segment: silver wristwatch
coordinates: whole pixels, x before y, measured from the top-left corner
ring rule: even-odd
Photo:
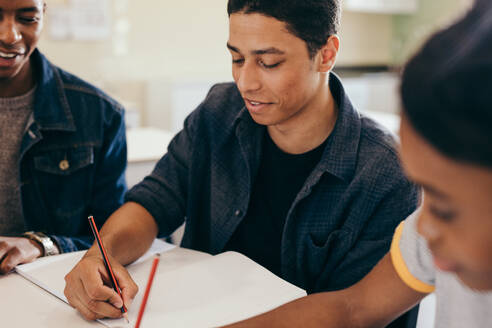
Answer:
[[[24,232],[22,236],[34,241],[35,241],[40,244],[43,248],[44,252],[42,256],[49,256],[56,255],[60,254],[58,247],[56,246],[50,237],[41,232],[27,231],[29,232]]]

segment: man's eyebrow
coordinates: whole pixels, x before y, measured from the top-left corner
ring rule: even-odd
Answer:
[[[31,12],[37,12],[35,13],[42,11],[37,7],[24,7],[26,8],[21,8],[16,11],[24,13]]]
[[[270,47],[265,49],[260,49],[251,51],[252,54],[254,55],[273,54],[277,54],[281,55],[286,53],[285,52],[277,48],[274,47]],[[227,48],[234,52],[241,53],[238,48],[235,47],[227,43]]]
[[[227,45],[227,48],[234,52],[240,53],[239,49],[231,45],[227,42],[226,47]]]
[[[273,47],[268,47],[270,48],[256,50],[252,51],[252,54],[258,55],[267,54],[285,54],[285,52],[280,50],[280,49]]]

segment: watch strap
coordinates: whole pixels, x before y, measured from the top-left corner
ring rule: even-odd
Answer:
[[[41,245],[45,253],[41,256],[48,256],[57,255],[60,253],[58,248],[51,238],[43,233],[41,232],[27,231],[29,232],[24,232],[22,236],[31,240],[35,241]]]

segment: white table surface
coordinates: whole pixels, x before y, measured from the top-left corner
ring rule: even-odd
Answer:
[[[0,315],[2,327],[38,327],[63,328],[68,327],[72,328],[101,327],[105,327],[100,323],[86,321],[78,312],[62,301],[48,293],[44,290],[15,273],[5,275],[0,275]],[[434,314],[435,300],[433,295],[428,295],[421,304],[417,328],[429,328],[433,327],[434,321]],[[191,263],[197,260],[196,255],[183,254],[182,259],[184,262],[188,261]],[[186,252],[179,248],[175,248],[174,252]]]
[[[68,305],[22,277],[16,273],[12,273],[5,276],[0,276],[0,314],[2,327],[51,327],[55,328],[60,327],[80,328],[85,327],[105,327],[98,323],[85,321],[77,312]]]
[[[167,152],[167,147],[174,135],[172,132],[160,129],[149,127],[140,127],[126,130],[127,137],[128,159],[128,164],[126,172],[126,178],[129,189],[130,188],[150,174],[158,160]]]
[[[130,163],[135,162],[156,161],[162,157],[167,151],[167,147],[174,135],[172,132],[151,127],[140,127],[126,130],[128,154],[128,162]]]
[[[16,273],[11,273],[7,275],[0,275],[0,327],[5,327],[14,328],[20,327],[25,328],[32,327],[67,328],[106,327],[98,322],[91,322],[87,321],[74,309],[67,304],[47,292]],[[168,252],[169,256],[179,256],[181,265],[189,264],[196,262],[200,258],[208,255],[197,252],[191,252],[185,249],[180,248],[176,248]],[[161,254],[161,260],[165,260],[167,253]]]

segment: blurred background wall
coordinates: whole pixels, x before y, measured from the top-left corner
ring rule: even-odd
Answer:
[[[176,110],[176,105],[195,106],[203,95],[203,90],[213,83],[231,80],[230,56],[225,46],[228,35],[228,18],[226,12],[227,0],[193,0],[181,1],[159,0],[47,0],[47,24],[39,48],[56,64],[101,87],[126,105],[129,111],[128,119],[130,127],[151,125],[175,131],[189,110]],[[461,13],[471,0],[363,0],[359,5],[356,0],[346,0],[340,36],[342,40],[337,68],[342,76],[348,71],[351,78],[369,72],[390,70],[402,64],[408,57],[431,32],[447,23]],[[63,37],[63,19],[71,22],[70,8],[80,12],[80,8],[91,7],[95,10],[102,9],[104,3],[109,33],[107,37],[84,40],[70,35]],[[417,9],[407,13],[387,12],[385,2],[389,3],[402,2],[414,2]],[[366,8],[371,1],[377,4],[373,8]],[[355,87],[354,97],[362,93]],[[183,99],[190,100],[183,104]]]
[[[121,102],[126,108],[129,166],[127,174],[129,185],[136,183],[151,170],[155,162],[165,153],[167,144],[174,133],[179,130],[185,117],[201,102],[212,84],[231,80],[231,59],[226,47],[228,33],[227,0],[47,0],[46,26],[39,47],[54,63],[98,86]],[[398,128],[399,118],[397,114],[399,107],[397,91],[399,68],[429,34],[449,23],[464,12],[472,0],[343,0],[344,9],[340,34],[341,49],[335,70],[341,77],[349,97],[358,109],[378,120],[395,133]]]
[[[393,62],[394,65],[400,65],[407,59],[432,32],[452,23],[457,17],[461,16],[468,7],[472,4],[472,0],[418,0],[419,7],[415,13],[408,15],[399,15],[392,18],[393,24],[392,28],[393,32],[392,44]]]

